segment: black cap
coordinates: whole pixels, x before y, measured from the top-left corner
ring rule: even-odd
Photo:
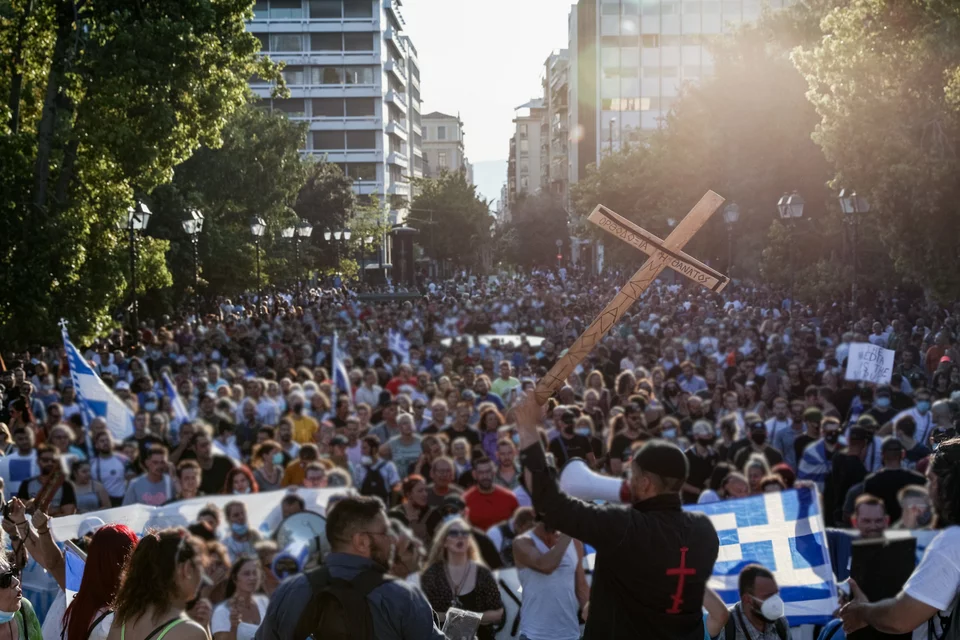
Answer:
[[[633,463],[639,466],[641,470],[649,472],[664,478],[687,480],[688,472],[688,461],[681,449],[676,445],[665,440],[655,439],[648,442],[635,453]]]
[[[904,446],[896,437],[890,436],[885,439],[882,444],[881,449],[882,453],[895,452],[900,452],[905,450]]]
[[[872,436],[870,431],[862,426],[855,425],[850,427],[848,434],[848,439],[851,441],[858,441],[865,442],[871,440]]]
[[[888,385],[881,385],[876,388],[874,395],[877,396],[883,396],[890,397],[892,394],[892,388]]]

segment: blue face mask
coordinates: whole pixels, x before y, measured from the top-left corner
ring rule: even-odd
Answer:
[[[921,400],[916,403],[916,407],[918,411],[922,414],[928,412],[931,405],[930,401],[925,400]]]
[[[244,524],[232,523],[231,528],[232,533],[238,536],[242,536],[247,534],[248,530],[248,525]]]
[[[0,611],[0,625],[11,621],[15,616],[17,612],[12,612]]]
[[[663,438],[670,440],[674,440],[677,435],[676,429],[667,429],[662,432]]]
[[[585,427],[583,428],[577,428],[576,430],[576,434],[582,436],[586,436],[584,437],[590,436],[590,429]]]
[[[278,465],[282,465],[284,460],[284,454],[279,452],[272,455],[272,460],[273,464]]]
[[[879,396],[874,400],[874,405],[879,408],[886,408],[890,406],[891,402],[890,397],[884,396]]]
[[[519,434],[512,434],[512,439],[515,445],[519,445],[520,443],[520,439]]]

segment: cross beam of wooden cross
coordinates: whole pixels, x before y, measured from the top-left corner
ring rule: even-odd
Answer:
[[[729,278],[681,251],[673,251],[666,247],[663,240],[631,222],[603,205],[597,205],[587,220],[650,256],[657,252],[666,254],[669,260],[668,266],[689,279],[716,292],[722,291],[729,282]]]
[[[663,270],[671,266],[672,261],[679,260],[684,264],[692,264],[691,259],[680,252],[691,238],[723,204],[724,198],[709,190],[697,204],[663,242],[641,229],[642,235],[649,246],[645,250],[650,256],[591,324],[539,382],[535,392],[536,401],[542,405],[557,390],[562,387],[575,369],[612,328],[620,321],[628,309],[656,279]]]

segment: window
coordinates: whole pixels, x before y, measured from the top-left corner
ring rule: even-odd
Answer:
[[[660,75],[660,67],[656,66],[644,66],[642,69],[642,78],[658,78]]]
[[[644,34],[641,39],[642,47],[645,48],[659,48],[659,40],[660,36],[657,34]]]
[[[660,97],[645,97],[641,99],[641,106],[642,110],[647,111],[660,111]]]
[[[315,150],[342,150],[345,148],[344,133],[341,129],[334,131],[317,131],[313,132],[313,146]]]
[[[665,34],[660,36],[660,43],[661,47],[667,47],[680,46],[681,42],[681,35],[669,35]]]
[[[601,5],[601,14],[606,15],[619,15],[620,11],[619,5],[616,1],[612,2],[605,3]]]
[[[344,51],[374,51],[373,33],[362,32],[358,33],[343,33],[344,47]]]
[[[285,81],[289,85],[303,85],[305,77],[304,71],[304,67],[300,66],[287,66],[282,71],[282,75]]]
[[[298,52],[302,50],[302,39],[300,34],[272,34],[270,37],[270,46],[269,50],[275,52]]]
[[[376,134],[379,132],[362,130],[360,131],[346,131],[347,145],[347,149],[362,149],[377,150]]]
[[[661,14],[665,16],[672,15],[679,15],[681,7],[679,1],[666,1],[666,0],[661,3]]]
[[[695,79],[700,78],[701,74],[701,67],[698,65],[683,65],[683,77],[686,79]]]
[[[351,163],[346,165],[346,175],[353,180],[358,181],[377,181],[377,165],[373,163]]]
[[[255,34],[260,43],[260,50],[264,52],[270,51],[269,44],[269,37],[265,34]]]
[[[334,51],[338,52],[342,50],[342,35],[339,33],[314,33],[310,35],[311,41],[311,51]]]
[[[301,98],[293,98],[289,99],[273,99],[273,106],[274,110],[282,112],[292,117],[301,117],[305,115],[305,101]]]
[[[271,0],[269,14],[272,19],[298,19],[302,18],[302,4],[301,0]]]
[[[682,37],[682,44],[685,46],[696,46],[702,44],[702,39],[700,34],[684,34]]]
[[[646,16],[660,16],[660,0],[644,0],[642,7],[642,14]]]
[[[683,5],[683,14],[691,14],[695,15],[701,13],[701,4],[700,0],[684,0]]]
[[[343,100],[339,98],[314,98],[312,101],[312,113],[313,117],[322,117],[340,118],[344,116],[344,107]]]
[[[640,0],[623,0],[621,9],[623,15],[631,15],[635,16],[640,14]]]
[[[527,139],[520,140],[519,148],[521,153],[525,154],[529,152],[529,140]]]
[[[340,19],[342,10],[342,0],[310,0],[310,19]]]
[[[448,168],[447,156],[446,152],[438,152],[438,168],[443,169]]]
[[[447,140],[446,133],[446,126],[441,125],[437,127],[437,140]]]
[[[269,15],[268,3],[267,0],[256,0],[254,7],[254,19],[266,19]]]
[[[372,0],[344,0],[344,18],[371,18],[373,15],[373,4]]]
[[[661,66],[661,76],[664,78],[674,78],[678,77],[678,66]]]
[[[347,117],[368,117],[375,116],[375,100],[372,98],[346,98],[346,113]]]
[[[339,85],[344,83],[343,70],[341,67],[312,67],[312,84],[319,85]]]
[[[702,8],[703,14],[720,14],[720,4],[719,0],[703,0]]]
[[[345,80],[345,84],[354,85],[371,85],[375,83],[374,78],[374,67],[349,66],[342,69],[343,75]]]
[[[522,138],[527,136],[528,132],[527,124],[526,123],[522,123],[518,125],[518,130]]]
[[[742,6],[740,0],[724,0],[722,4],[722,9],[725,16],[740,17]]]

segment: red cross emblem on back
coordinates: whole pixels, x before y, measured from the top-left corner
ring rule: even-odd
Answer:
[[[673,604],[671,608],[665,611],[669,614],[677,614],[681,612],[681,606],[684,602],[683,597],[683,591],[685,584],[686,576],[692,576],[696,574],[696,569],[686,567],[686,555],[689,547],[680,548],[681,555],[680,566],[666,570],[666,576],[678,576],[677,590],[672,597]]]

